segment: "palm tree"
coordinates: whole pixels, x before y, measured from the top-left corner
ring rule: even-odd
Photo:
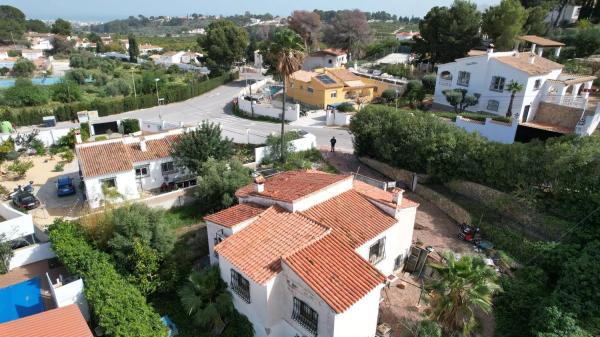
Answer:
[[[220,277],[219,271],[218,267],[213,266],[200,272],[192,272],[188,278],[187,282],[178,292],[183,307],[192,320],[193,324],[204,329],[211,330],[216,334],[220,334],[235,314],[235,311],[230,293],[226,290],[227,286]]]
[[[281,121],[281,161],[285,161],[285,152],[284,135],[286,104],[286,92],[287,82],[291,74],[301,69],[304,58],[304,43],[302,38],[292,30],[287,28],[276,31],[273,41],[271,45],[270,52],[274,54],[276,62],[275,68],[281,77],[283,84],[283,99]]]
[[[426,289],[429,293],[429,301],[432,308],[431,319],[438,321],[445,331],[445,335],[452,336],[458,334],[468,336],[476,324],[475,311],[480,310],[487,313],[491,312],[492,306],[492,296],[495,292],[500,290],[495,270],[486,265],[480,257],[466,255],[457,260],[452,252],[444,254],[446,264],[434,263],[430,266],[438,272],[438,277],[426,285]]]
[[[510,118],[512,115],[512,109],[514,100],[516,93],[517,93],[523,90],[523,85],[515,81],[511,81],[507,86],[506,88],[511,94],[511,96],[506,116]]]

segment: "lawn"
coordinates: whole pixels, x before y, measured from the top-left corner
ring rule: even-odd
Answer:
[[[177,230],[181,228],[188,227],[198,224],[203,223],[202,218],[204,215],[199,212],[197,207],[193,202],[192,204],[176,208],[173,208],[165,212],[165,217],[173,230]]]

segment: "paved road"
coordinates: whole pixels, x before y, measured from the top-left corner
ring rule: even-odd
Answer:
[[[221,124],[225,135],[232,138],[237,142],[245,142],[250,138],[251,142],[257,143],[262,142],[267,135],[274,132],[280,132],[280,125],[273,123],[254,121],[238,117],[231,114],[231,102],[245,85],[244,79],[218,87],[209,92],[186,101],[145,109],[131,111],[100,118],[100,121],[111,121],[126,118],[139,118],[143,120],[158,121],[162,120],[170,122],[182,122],[187,125],[194,124],[207,120]],[[318,147],[329,147],[329,140],[334,135],[337,140],[336,148],[349,151],[353,150],[351,136],[346,129],[320,126],[304,126],[286,125],[286,129],[301,129],[316,135]],[[59,126],[66,126],[70,123],[59,123]],[[249,73],[249,78],[255,75]]]

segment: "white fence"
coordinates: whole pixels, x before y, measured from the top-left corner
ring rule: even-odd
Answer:
[[[594,133],[600,123],[600,105],[598,105],[593,115],[584,115],[580,121],[577,125],[575,130],[576,134],[583,136],[590,135]]]
[[[329,126],[333,125],[342,126],[348,126],[352,117],[355,113],[349,113],[341,112],[334,110],[327,110],[326,113],[326,125]]]
[[[9,269],[11,269],[26,265],[40,261],[45,260],[52,258],[56,256],[52,250],[50,241],[45,243],[35,244],[21,248],[17,249],[13,251],[14,255],[11,260],[9,265]]]
[[[585,108],[587,104],[587,99],[582,97],[574,97],[566,95],[561,96],[559,95],[546,95],[542,100],[547,103],[550,103],[570,107],[581,109]]]
[[[60,308],[72,304],[76,304],[79,308],[86,321],[90,321],[89,309],[87,301],[84,294],[84,284],[82,279],[77,279],[65,284],[66,280],[51,280],[49,274],[46,272],[46,277],[50,287],[50,291],[56,307]]]
[[[1,222],[0,223],[0,234],[5,234],[5,240],[12,240],[34,234],[34,227],[31,215],[20,212],[9,206],[9,203],[5,203],[0,205],[0,216],[6,220]]]
[[[282,109],[278,108],[271,104],[262,104],[257,102],[253,104],[254,106],[254,114],[260,116],[265,116],[275,118],[281,118]],[[300,117],[300,104],[287,104],[286,107],[285,120],[290,121],[297,121]],[[252,112],[252,106],[250,101],[244,99],[241,95],[238,99],[239,108],[245,112],[250,115]]]
[[[514,119],[512,124],[508,124],[495,121],[490,118],[486,118],[485,122],[480,122],[464,118],[460,116],[457,116],[455,125],[469,132],[475,132],[488,139],[488,140],[506,144],[512,144],[514,141],[518,124]]]
[[[293,146],[293,151],[296,152],[304,151],[316,148],[317,144],[316,143],[316,137],[312,134],[307,134],[302,137],[291,142]],[[260,147],[255,149],[255,163],[260,164],[265,158],[265,157],[269,155],[269,147]]]
[[[27,137],[27,136],[36,130],[39,132],[36,138],[43,142],[46,147],[56,144],[59,139],[64,136],[68,134],[71,128],[67,128],[53,129],[32,129],[24,132],[14,133],[4,133],[0,134],[0,140],[3,141],[11,137],[15,139],[19,136]],[[18,144],[16,147],[19,148]]]
[[[163,132],[169,130],[183,127],[183,122],[178,123],[165,121],[150,121],[138,119],[139,120],[140,130],[144,132],[150,132],[154,133]]]

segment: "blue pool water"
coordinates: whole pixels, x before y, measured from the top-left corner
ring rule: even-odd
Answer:
[[[32,83],[36,85],[51,85],[60,82],[61,78],[59,77],[47,77],[43,78],[32,78]],[[16,79],[3,79],[1,80],[0,81],[0,88],[4,88],[13,87],[15,84]]]
[[[44,311],[44,306],[42,300],[40,289],[40,281],[39,277],[35,277],[29,280],[4,288],[0,288],[0,323],[6,322],[29,316]]]
[[[283,89],[283,86],[275,85],[271,86],[270,89],[271,95],[274,95]]]

